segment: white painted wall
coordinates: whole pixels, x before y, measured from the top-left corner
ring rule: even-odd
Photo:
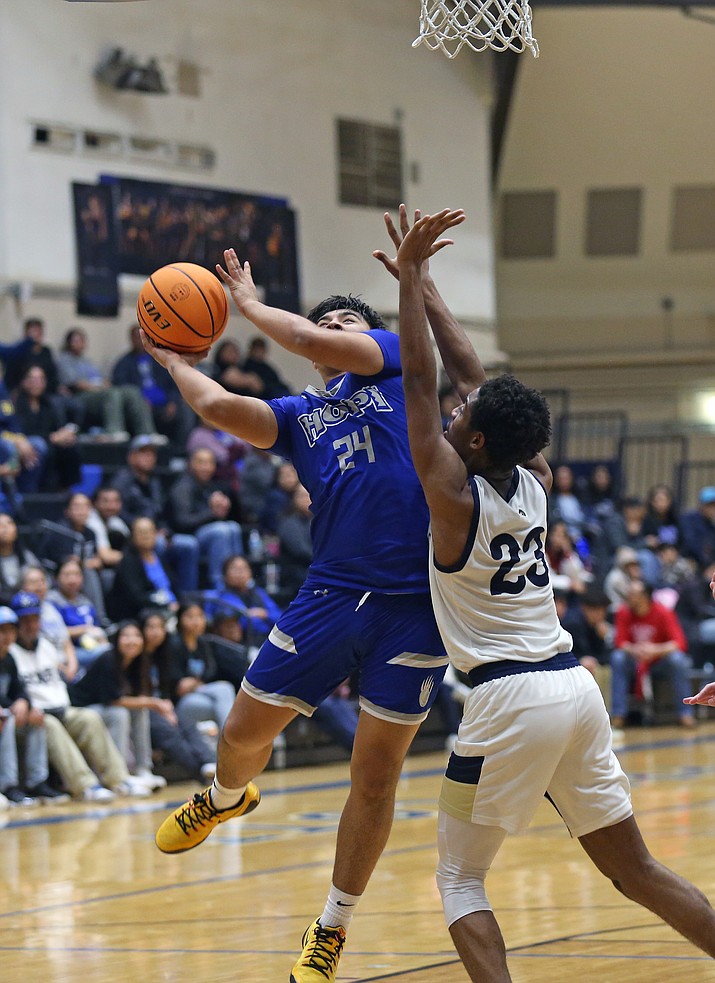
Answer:
[[[523,57],[502,162],[500,190],[557,190],[559,199],[557,219],[557,255],[554,260],[497,261],[498,334],[501,347],[509,352],[516,372],[536,385],[570,387],[575,409],[625,408],[635,420],[689,421],[696,417],[691,391],[715,385],[715,252],[673,254],[669,250],[671,194],[675,185],[715,184],[715,26],[698,22],[673,9],[650,7],[628,8],[615,4],[610,7],[535,10],[534,31],[542,49],[539,60]],[[635,258],[589,258],[584,255],[586,196],[588,188],[644,187],[641,254]],[[660,303],[666,296],[674,299],[673,314],[665,315]]]
[[[17,304],[5,294],[0,300],[0,336],[15,337],[21,317],[36,313],[46,316],[50,340],[56,343],[69,325],[83,324],[91,333],[90,353],[105,364],[124,348],[138,281],[122,277],[126,301],[116,321],[77,319],[67,293],[74,283],[75,263],[70,189],[71,181],[93,182],[103,172],[282,196],[297,210],[303,299],[306,306],[332,292],[353,290],[390,315],[396,310],[397,287],[370,256],[373,249],[386,244],[380,211],[337,205],[334,120],[337,115],[390,124],[402,118],[406,162],[418,165],[420,183],[407,185],[409,207],[464,206],[470,222],[457,231],[458,244],[436,263],[444,293],[458,315],[480,330],[483,343],[492,348],[495,305],[488,164],[489,62],[472,55],[451,62],[436,53],[410,47],[418,26],[418,0],[270,0],[150,0],[140,3],[69,3],[62,0],[2,0],[0,16],[0,285],[26,281],[35,291],[30,302]],[[30,149],[30,123],[32,119],[210,145],[218,152],[216,169],[206,173]],[[91,75],[103,48],[117,44],[143,61],[156,54],[170,82],[177,58],[187,58],[201,66],[202,98],[112,92],[97,85]],[[291,375],[299,382],[310,376],[291,363]],[[243,333],[237,320],[229,328]]]

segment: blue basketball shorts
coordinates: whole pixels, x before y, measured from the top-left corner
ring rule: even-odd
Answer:
[[[304,586],[274,627],[243,680],[242,688],[258,700],[280,706],[288,706],[307,716],[347,678],[357,673],[360,705],[363,710],[388,721],[407,724],[419,723],[427,716],[445,672],[448,661],[435,621],[429,594],[378,594],[337,587],[316,590]]]

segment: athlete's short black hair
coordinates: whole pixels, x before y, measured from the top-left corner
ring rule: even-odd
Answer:
[[[367,322],[371,329],[382,329],[387,330],[387,326],[381,316],[373,309],[358,297],[350,295],[332,295],[321,302],[308,312],[307,319],[317,324],[319,320],[329,312],[337,310],[349,310],[359,315]]]
[[[506,468],[526,463],[549,444],[551,436],[550,412],[546,400],[540,392],[526,386],[513,376],[506,374],[486,382],[480,387],[478,397],[470,403],[470,427],[484,435],[486,448],[493,463],[497,466]]]

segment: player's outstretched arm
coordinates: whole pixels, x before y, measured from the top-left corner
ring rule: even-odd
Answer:
[[[684,698],[683,703],[691,705],[699,704],[709,706],[715,706],[715,682],[710,682],[703,687],[698,693],[691,697]]]
[[[206,352],[194,354],[182,354],[154,345],[145,333],[140,331],[141,339],[145,350],[170,373],[185,400],[200,417],[223,431],[233,434],[260,448],[270,448],[275,442],[278,435],[277,421],[271,407],[260,399],[228,393],[221,385],[204,374],[194,366],[205,357]]]
[[[421,280],[421,269],[424,259],[451,241],[438,239],[441,233],[464,220],[464,212],[445,210],[433,216],[422,216],[404,237],[397,254],[400,288],[400,346],[410,449],[414,465],[429,504],[435,553],[441,563],[449,564],[457,561],[464,547],[473,511],[473,503],[465,465],[458,453],[444,437],[436,387],[437,368],[426,317]]]
[[[428,257],[423,263],[421,273],[423,297],[426,313],[446,372],[453,386],[463,400],[487,379],[480,360],[460,324],[446,305],[431,275]],[[388,234],[397,250],[410,228],[406,205],[400,204],[398,213],[399,231],[388,212],[383,215]],[[390,258],[383,250],[377,250],[372,253],[395,278],[399,279],[399,271],[396,258]],[[422,213],[417,208],[413,221],[418,222]]]
[[[308,359],[317,364],[362,375],[374,375],[384,367],[384,357],[378,344],[365,332],[328,331],[298,315],[265,305],[259,300],[248,262],[241,264],[234,249],[224,251],[226,269],[217,264],[216,270],[220,278],[229,289],[233,300],[239,312],[259,330],[286,350]]]

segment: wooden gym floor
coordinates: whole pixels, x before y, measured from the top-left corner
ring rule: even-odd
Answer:
[[[130,980],[145,983],[287,983],[304,928],[321,911],[330,879],[335,830],[347,785],[347,765],[343,764],[268,773],[262,779],[263,803],[250,817],[223,825],[198,849],[178,857],[165,857],[153,845],[154,830],[167,811],[197,789],[190,785],[173,786],[148,801],[122,800],[108,807],[75,806],[12,811],[0,815],[0,979],[5,983],[123,983]],[[715,979],[714,963],[641,908],[623,899],[590,865],[577,843],[570,840],[553,810],[544,803],[527,835],[507,839],[488,880],[489,896],[504,931],[514,983],[565,983],[574,979],[604,983],[698,983]],[[398,806],[392,837],[354,920],[338,976],[340,983],[392,980],[401,983],[464,983],[467,979],[444,926],[435,883],[435,808],[446,752],[409,757],[398,793]],[[632,781],[636,814],[653,854],[715,897],[715,720],[707,720],[691,735],[673,729],[631,730],[618,753]]]

